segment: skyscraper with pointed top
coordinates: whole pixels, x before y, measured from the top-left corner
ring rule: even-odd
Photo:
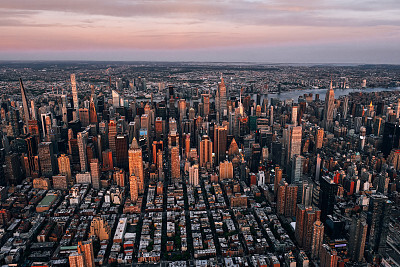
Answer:
[[[221,81],[218,86],[219,105],[219,110],[220,118],[222,118],[227,115],[227,92],[223,77],[221,72]]]
[[[27,100],[26,93],[25,89],[23,85],[22,79],[20,77],[19,81],[20,81],[21,94],[23,105],[25,121],[25,122],[27,126],[30,119],[30,115],[29,108]]]
[[[333,91],[332,81],[331,80],[330,87],[327,92],[325,98],[324,118],[324,120],[325,128],[330,131],[333,124],[334,102],[335,102],[335,100],[334,89]]]
[[[129,176],[135,175],[137,177],[138,189],[139,193],[143,193],[144,191],[144,172],[143,167],[142,150],[139,146],[137,141],[136,138],[133,138],[132,142],[128,151],[129,171]]]

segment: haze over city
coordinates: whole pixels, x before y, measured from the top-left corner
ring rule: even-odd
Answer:
[[[400,63],[400,55],[398,47],[400,39],[399,22],[400,2],[395,0],[375,1],[315,1],[311,0],[293,1],[106,1],[48,1],[17,1],[3,1],[0,8],[0,32],[2,39],[0,46],[0,60],[110,60],[133,61],[137,60],[164,61],[231,61],[277,63],[383,63],[396,64]]]

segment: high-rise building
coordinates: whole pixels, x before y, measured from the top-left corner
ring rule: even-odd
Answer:
[[[82,127],[87,127],[89,125],[90,121],[89,113],[89,109],[85,108],[80,108],[79,111],[79,119],[81,123]]]
[[[282,179],[282,169],[278,166],[276,166],[274,172],[275,172],[274,183],[274,192],[276,196],[278,192],[278,186],[280,183]]]
[[[205,117],[209,115],[210,113],[210,95],[208,94],[202,94],[203,106],[203,114],[201,114]]]
[[[39,144],[38,151],[39,158],[40,162],[40,166],[42,175],[49,178],[53,176],[55,173],[55,160],[53,152],[53,143],[49,142],[43,142]]]
[[[207,135],[205,135],[202,137],[202,141],[200,143],[199,153],[199,157],[200,167],[207,167],[207,165],[212,166],[212,145],[213,145],[211,141]]]
[[[323,176],[320,180],[320,193],[319,206],[321,209],[321,219],[324,223],[325,219],[326,221],[327,215],[332,215],[334,210],[334,206],[336,201],[336,197],[338,189],[338,185],[334,183],[334,180],[327,176]]]
[[[291,117],[291,123],[296,126],[297,126],[298,122],[297,124],[298,108],[298,106],[292,106]]]
[[[225,160],[226,156],[227,144],[227,128],[223,126],[215,126],[214,131],[214,143],[215,163],[216,165]]]
[[[30,119],[30,113],[27,98],[25,89],[23,85],[22,79],[20,78],[19,80],[20,84],[21,94],[23,106],[24,114],[25,123],[27,126]]]
[[[117,124],[115,120],[110,120],[108,124],[108,135],[109,147],[111,150],[114,157],[116,154],[116,150],[115,137],[117,134]]]
[[[136,202],[138,198],[138,181],[136,176],[135,175],[131,175],[129,178],[130,188],[130,197],[132,202]]]
[[[135,137],[132,141],[131,145],[128,152],[129,170],[129,176],[135,175],[137,177],[138,181],[138,187],[139,193],[143,193],[144,191],[144,174],[143,163],[142,150],[139,146],[136,140],[136,138]]]
[[[228,115],[227,112],[228,112],[227,105],[227,90],[221,73],[221,81],[218,86],[218,90],[219,106],[219,110],[220,118],[222,118]]]
[[[323,223],[320,221],[318,220],[314,222],[313,227],[312,239],[311,246],[311,259],[319,259],[321,247],[323,243],[324,227]]]
[[[79,117],[79,105],[78,92],[76,84],[76,81],[75,74],[71,74],[71,83],[72,87],[73,105],[74,110],[73,119],[74,121],[78,119]]]
[[[124,170],[123,169],[119,169],[117,168],[114,173],[113,175],[114,179],[114,180],[118,186],[123,187],[125,187],[125,182],[126,174]]]
[[[87,129],[82,132],[79,132],[77,135],[77,139],[79,150],[79,154],[81,171],[84,172],[88,171],[87,151],[87,147],[88,137],[89,133],[88,133]]]
[[[23,175],[21,167],[21,163],[18,154],[14,153],[5,156],[5,175],[6,181],[8,185],[14,185],[14,186],[18,185],[22,182],[23,176]]]
[[[330,87],[327,92],[325,98],[324,117],[324,122],[325,128],[330,132],[333,125],[333,117],[335,101],[335,97],[333,88],[332,83],[332,81],[331,80]]]
[[[189,167],[189,183],[194,186],[200,185],[199,184],[199,169],[197,164],[195,164]]]
[[[295,236],[299,246],[303,248],[307,251],[311,251],[312,238],[314,222],[320,220],[321,210],[314,207],[306,207],[302,204],[298,204],[296,214],[296,221]]]
[[[66,176],[68,182],[67,182],[70,186],[71,184],[72,175],[71,170],[71,163],[70,156],[69,156],[65,154],[61,154],[58,158],[58,165],[59,173]]]
[[[102,160],[103,166],[102,170],[104,171],[113,170],[114,168],[112,152],[110,149],[108,149],[102,152]]]
[[[352,221],[349,232],[349,237],[348,252],[352,260],[356,262],[362,262],[364,257],[364,252],[368,227],[368,225],[365,218],[365,215],[358,216],[358,217],[354,215],[352,218]]]
[[[220,163],[219,166],[219,172],[220,180],[231,179],[235,178],[234,177],[233,168],[233,164],[227,160],[224,160],[226,161]]]
[[[296,184],[300,183],[302,179],[303,167],[304,157],[300,155],[296,154],[292,159],[292,163],[291,180],[291,184]]]
[[[93,158],[90,163],[90,167],[92,183],[93,188],[98,189],[100,189],[100,184],[101,186],[100,179],[101,174],[100,169],[100,164],[98,159],[97,158]]]
[[[115,136],[116,152],[116,163],[115,165],[120,168],[127,169],[128,169],[129,165],[128,154],[128,135],[126,134],[122,135],[122,134]]]
[[[291,217],[295,216],[296,212],[297,196],[298,186],[294,185],[289,185],[285,180],[281,180],[281,181],[278,186],[277,201],[277,213],[286,217]]]
[[[96,106],[93,100],[90,101],[89,114],[89,122],[90,124],[94,124],[97,125],[98,121],[97,113],[96,108]]]
[[[109,240],[111,233],[111,228],[107,221],[103,218],[99,216],[96,217],[95,216],[91,222],[90,229],[90,236],[95,236],[101,241],[105,240]]]
[[[85,263],[84,267],[93,267],[95,266],[94,261],[94,253],[93,244],[91,240],[89,241],[79,241],[78,244],[78,253],[83,255]]]
[[[392,203],[388,198],[388,197],[381,194],[376,194],[371,196],[369,206],[368,224],[369,224],[368,234],[369,246],[374,252],[380,253],[385,251],[387,247],[387,243],[386,242],[389,228],[390,216],[391,209]]]
[[[324,133],[324,129],[322,128],[318,128],[316,133],[315,144],[315,148],[317,149],[321,149],[323,144]]]
[[[171,165],[171,177],[173,180],[180,179],[180,166],[179,151],[179,147],[175,146],[170,149]]]
[[[320,265],[318,266],[325,267],[335,267],[337,266],[338,258],[337,251],[334,249],[330,248],[330,246],[326,244],[324,244],[321,246],[320,257]]]
[[[289,126],[287,130],[288,131],[287,148],[287,163],[288,163],[292,160],[295,155],[300,155],[301,153],[302,130],[302,126]]]

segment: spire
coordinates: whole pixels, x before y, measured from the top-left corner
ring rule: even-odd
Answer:
[[[224,81],[222,74],[222,71],[221,73],[221,81],[220,85],[223,86],[225,86]]]
[[[130,149],[140,149],[140,148],[137,141],[135,137],[134,137],[131,144]]]
[[[332,77],[331,79],[330,86],[330,90],[333,90]]]
[[[21,94],[23,105],[25,120],[25,121],[27,125],[30,118],[30,114],[28,105],[27,100],[26,93],[25,89],[23,85],[22,79],[20,78],[19,80],[20,84]]]

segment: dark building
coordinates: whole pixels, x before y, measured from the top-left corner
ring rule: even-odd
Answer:
[[[386,122],[384,126],[384,129],[382,143],[382,151],[385,156],[388,156],[393,148],[399,148],[400,132],[400,125],[397,123]]]
[[[332,215],[333,213],[335,202],[335,198],[337,194],[338,187],[331,178],[327,176],[323,176],[320,180],[320,193],[319,206],[321,210],[321,221],[325,222],[327,218],[327,215]]]
[[[388,233],[389,227],[390,213],[392,202],[385,196],[381,194],[371,195],[369,208],[368,213],[368,223],[369,227],[368,232],[369,248],[374,252],[378,252],[380,253],[386,251],[386,241]]]
[[[126,170],[128,169],[128,138],[127,134],[123,134],[125,135],[118,135],[115,137],[116,151],[116,166],[120,168],[122,168]]]
[[[6,181],[8,185],[18,185],[22,182],[23,176],[20,159],[18,155],[19,154],[11,153],[13,154],[6,155],[5,158],[5,165],[4,169],[5,171]]]
[[[53,144],[50,142],[44,142],[40,143],[38,148],[38,152],[40,163],[41,174],[46,177],[50,178],[51,177],[55,174],[55,160],[53,152]]]

